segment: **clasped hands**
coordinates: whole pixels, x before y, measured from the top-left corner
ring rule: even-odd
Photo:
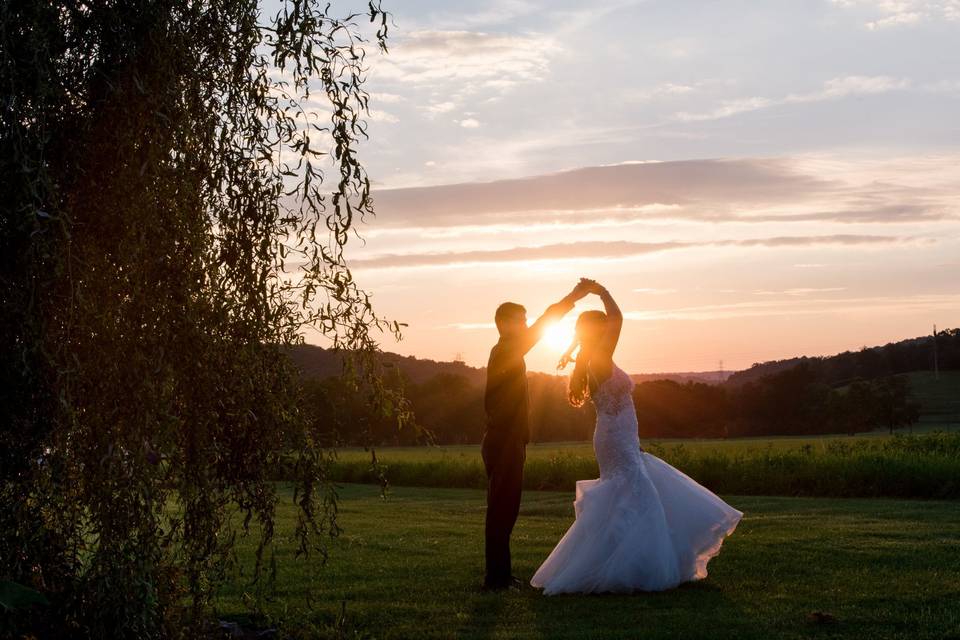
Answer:
[[[573,301],[579,300],[590,294],[602,295],[607,290],[603,286],[593,279],[581,277],[579,281],[568,297]],[[565,368],[568,364],[574,360],[573,353],[578,345],[577,339],[575,337],[569,348],[561,356],[557,366],[558,370]]]

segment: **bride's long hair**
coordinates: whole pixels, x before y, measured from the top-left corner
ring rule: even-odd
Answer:
[[[568,400],[573,407],[581,407],[589,396],[589,365],[596,346],[603,334],[606,327],[607,316],[604,312],[597,310],[590,310],[580,314],[577,319],[574,338],[570,346],[561,359],[561,367],[571,360],[575,360],[575,366],[570,376],[568,384]],[[573,359],[573,352],[578,349],[577,354]]]

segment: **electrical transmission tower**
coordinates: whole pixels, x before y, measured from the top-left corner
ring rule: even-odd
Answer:
[[[937,345],[937,331],[935,323],[933,329],[933,359],[935,376],[935,380],[939,380],[938,360]]]

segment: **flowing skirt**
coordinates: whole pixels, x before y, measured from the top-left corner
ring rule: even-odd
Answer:
[[[656,591],[672,588],[681,583],[706,577],[708,561],[718,553],[724,539],[734,531],[743,514],[683,473],[650,453],[640,452],[640,465],[631,465],[607,477],[577,482],[575,508],[576,519],[531,580],[531,585],[543,589],[545,594]]]

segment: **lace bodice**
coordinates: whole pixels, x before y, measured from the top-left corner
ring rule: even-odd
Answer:
[[[642,472],[640,465],[640,454],[641,450],[638,434],[638,423],[632,396],[633,383],[628,374],[614,364],[612,374],[603,382],[591,397],[597,413],[597,421],[594,436],[594,448],[600,471],[601,478],[622,474],[629,475]]]
[[[611,374],[598,388],[592,396],[592,400],[598,412],[614,415],[618,414],[628,406],[633,410],[632,393],[634,383],[628,374],[614,364]]]

